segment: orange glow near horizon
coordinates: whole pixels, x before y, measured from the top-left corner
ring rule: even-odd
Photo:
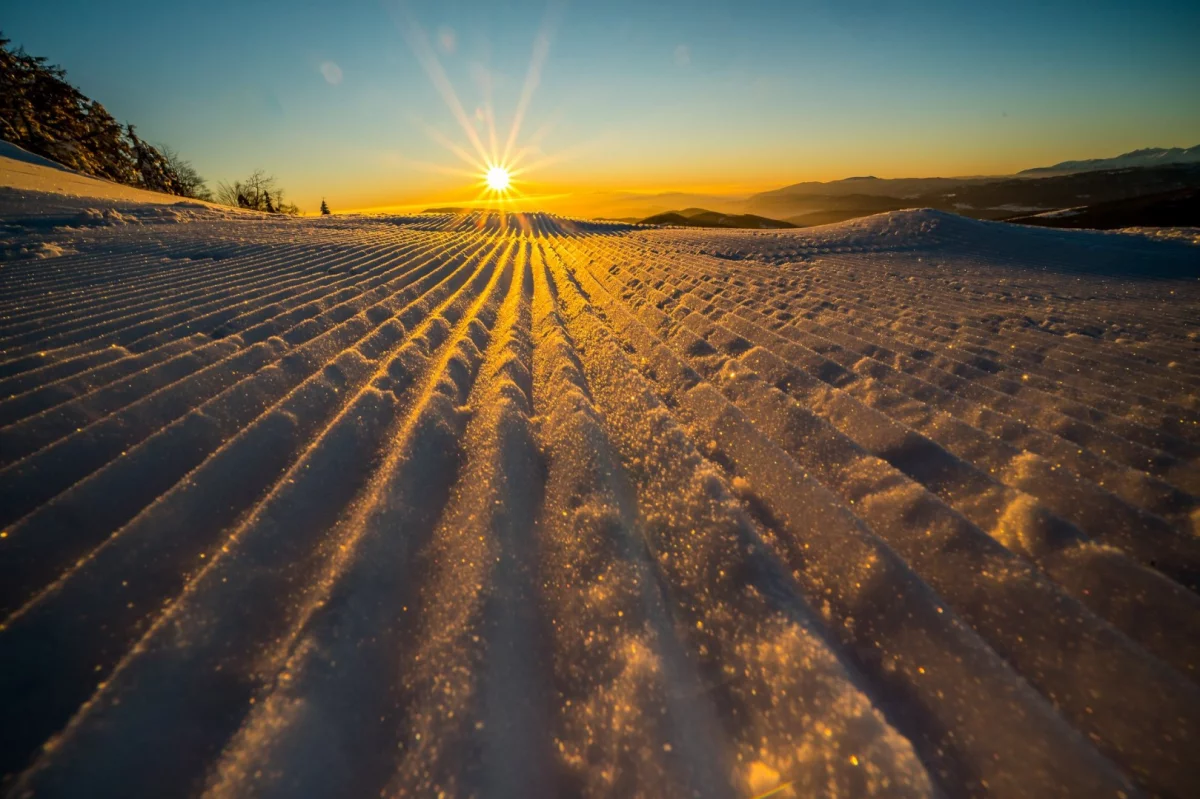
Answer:
[[[470,80],[478,84],[477,98],[453,83],[455,49],[424,28],[402,3],[392,10],[393,20],[434,91],[449,112],[440,129],[414,113],[410,118],[436,148],[408,147],[389,141],[378,159],[389,169],[373,184],[356,184],[353,197],[338,210],[367,213],[418,210],[430,207],[491,208],[507,212],[541,210],[573,216],[636,219],[674,209],[698,206],[730,214],[751,195],[802,182],[824,182],[865,175],[888,178],[1004,175],[1080,152],[1078,142],[1069,149],[1032,136],[1026,144],[1011,131],[1021,122],[969,121],[935,146],[927,129],[898,128],[883,146],[861,126],[842,136],[796,133],[793,127],[768,128],[753,133],[767,144],[732,148],[713,154],[711,142],[693,132],[696,116],[646,113],[634,120],[614,118],[609,126],[579,124],[586,111],[559,101],[538,109],[535,102],[549,56],[558,7],[553,1],[534,37],[520,90],[516,93],[520,65],[493,73],[486,64],[473,64]],[[706,120],[699,130],[715,136],[728,134],[729,120],[719,116]],[[755,96],[763,89],[752,84],[728,102]],[[505,101],[497,101],[495,86],[509,82]],[[542,94],[554,94],[555,83],[547,81]],[[1105,151],[1082,149],[1087,156],[1101,157]],[[393,171],[398,166],[408,171],[402,176]]]
[[[539,83],[549,48],[554,15],[549,12],[536,36],[521,92],[507,135],[502,140],[496,129],[496,116],[488,90],[483,106],[470,116],[448,76],[426,31],[409,14],[402,14],[397,21],[410,48],[461,129],[466,146],[428,124],[420,123],[427,136],[465,166],[467,170],[434,163],[413,163],[415,167],[444,174],[462,174],[482,177],[475,185],[477,193],[471,200],[453,202],[453,205],[474,208],[495,208],[505,211],[517,210],[515,203],[527,204],[533,200],[562,197],[561,193],[543,192],[540,198],[529,196],[519,188],[518,177],[570,156],[571,151],[548,156],[541,151],[540,144],[545,128],[535,131],[526,144],[521,143],[522,127]],[[529,156],[536,156],[536,161],[528,162]],[[476,122],[483,126],[483,130],[476,129]]]

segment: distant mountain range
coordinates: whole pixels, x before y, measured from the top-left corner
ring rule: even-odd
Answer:
[[[1062,162],[1051,166],[1026,169],[1018,173],[1019,176],[1036,176],[1040,177],[1094,171],[1160,166],[1174,164],[1200,163],[1200,145],[1188,148],[1148,148],[1132,151],[1115,157]]]
[[[904,208],[929,207],[980,219],[999,220],[1019,219],[1030,224],[1059,226],[1059,222],[1044,221],[1046,212],[1097,207],[1100,216],[1080,215],[1070,226],[1093,226],[1085,222],[1103,219],[1105,228],[1155,224],[1147,220],[1160,219],[1159,225],[1182,224],[1167,220],[1187,219],[1192,206],[1177,200],[1200,186],[1200,163],[1181,164],[1039,176],[964,179],[957,181],[932,179],[924,184],[932,189],[915,195],[895,196],[863,193],[847,194],[811,194],[814,184],[799,184],[799,188],[769,192],[727,205],[725,211],[706,211],[707,216],[691,219],[681,212],[658,214],[641,221],[653,224],[679,224],[731,227],[811,226],[831,223]],[[921,180],[901,180],[894,184],[909,189],[921,187]],[[851,181],[872,190],[893,181],[869,182]],[[1133,200],[1161,195],[1165,203],[1137,203]],[[847,182],[840,181],[816,186],[839,189]],[[738,213],[753,208],[758,214]]]
[[[750,207],[769,207],[775,204],[793,202],[798,197],[840,197],[850,195],[884,196],[895,197],[914,197],[933,192],[946,190],[980,178],[918,178],[884,179],[871,176],[849,178],[827,182],[803,182],[752,195],[746,202]]]
[[[1024,170],[1016,175],[884,179],[867,175],[826,182],[808,181],[750,195],[726,196],[683,193],[594,195],[591,199],[601,205],[604,217],[637,222],[676,213],[686,218],[666,223],[700,225],[707,220],[692,220],[685,211],[697,209],[720,209],[708,213],[738,222],[737,226],[755,227],[761,219],[803,227],[837,222],[883,212],[914,207],[932,207],[982,219],[1003,219],[1175,191],[1200,184],[1200,145],[1188,148],[1146,148],[1110,158],[1072,161]]]
[[[1157,224],[1174,226],[1181,219],[1193,219],[1194,202],[1187,190],[1200,188],[1200,146],[1188,148],[1147,148],[1110,158],[1073,161],[1025,170],[1016,175],[883,179],[871,175],[826,182],[806,181],[751,195],[730,196],[677,192],[653,194],[598,192],[585,197],[595,216],[627,222],[698,227],[769,229],[822,225],[905,208],[928,207],[980,219],[1021,221],[1029,224],[1116,227]],[[1065,210],[1074,212],[1060,218],[1046,214]],[[1073,213],[1096,206],[1096,214]],[[1157,197],[1161,200],[1137,202],[1138,198]]]

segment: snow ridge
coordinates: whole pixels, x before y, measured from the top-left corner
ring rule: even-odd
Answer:
[[[1185,242],[991,224],[924,208],[796,231],[660,230],[534,214],[478,213],[278,220],[198,208],[58,200],[26,191],[27,220],[8,229],[0,278],[0,775],[12,795],[880,796],[1197,795],[1200,728],[1200,251]]]

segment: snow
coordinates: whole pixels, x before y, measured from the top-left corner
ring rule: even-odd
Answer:
[[[0,158],[5,166],[6,172],[36,174],[36,172],[23,167],[23,165],[30,165],[43,167],[68,173],[73,175],[78,173],[51,160],[29,152],[11,142],[0,140]]]
[[[1160,240],[1171,240],[1200,246],[1200,228],[1192,227],[1158,228],[1138,227],[1118,229],[1118,233],[1143,236],[1148,238]]]
[[[7,216],[14,213],[24,205],[35,211],[48,203],[45,198],[35,202],[26,192],[40,192],[56,195],[52,205],[69,204],[68,198],[86,198],[159,205],[172,205],[181,202],[181,198],[135,188],[80,174],[39,156],[33,155],[10,143],[0,141],[0,186],[5,189],[4,197],[0,199],[0,214]],[[201,204],[197,201],[186,201],[192,204]]]
[[[1043,218],[1061,218],[1075,216],[1086,210],[1086,206],[1077,206],[1079,207],[1064,208],[1056,210],[1035,214],[1035,216]]]
[[[7,257],[49,258],[57,255],[62,246],[52,236],[44,235],[60,228],[184,222],[203,217],[233,218],[244,212],[210,203],[147,191],[80,174],[7,142],[0,141],[0,251]],[[31,241],[27,238],[15,245],[10,233],[26,233],[34,231],[42,233],[42,241]]]
[[[1006,211],[1014,214],[1021,213],[1033,213],[1046,210],[1043,207],[1009,203],[987,207],[987,210],[998,211]],[[974,206],[964,203],[954,203],[954,207],[960,210],[975,210]]]
[[[12,153],[0,158],[0,711],[0,774],[14,795],[321,795],[972,796],[1200,794],[1193,756],[1200,726],[1200,254],[1195,231],[1088,232],[1021,227],[919,208],[801,230],[653,229],[537,213],[275,218],[186,202],[80,177]]]

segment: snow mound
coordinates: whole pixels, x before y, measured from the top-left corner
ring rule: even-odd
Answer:
[[[64,198],[88,198],[105,200],[108,204],[173,205],[181,201],[178,196],[147,191],[80,174],[48,159],[32,154],[13,144],[0,141],[0,186],[7,196],[30,197],[20,202],[5,202],[6,197],[0,196],[0,217],[31,210],[35,212],[53,204],[44,198],[38,200],[31,193],[55,195]],[[189,204],[211,208],[221,207],[192,200]]]
[[[1192,241],[1186,232],[1160,231],[1154,244],[1146,236],[1117,231],[1062,230],[973,219],[934,209],[905,209],[818,227],[768,232],[735,230],[683,235],[692,239],[703,252],[731,260],[755,260],[778,264],[812,259],[839,253],[907,253],[918,256],[917,262],[930,266],[979,262],[995,267],[1025,271],[1032,269],[1111,276],[1184,278],[1200,276],[1200,262],[1194,249],[1183,245]]]
[[[74,218],[74,222],[82,226],[112,226],[138,223],[138,219],[132,215],[124,215],[113,209],[86,208]]]
[[[0,140],[0,159],[57,170],[77,175],[74,170],[68,168],[50,159],[32,153],[10,142]]]
[[[6,240],[0,240],[0,261],[12,260],[26,258],[42,259],[47,258],[52,258],[75,252],[75,250],[56,242],[50,241],[32,241],[24,243],[17,243]]]
[[[1155,228],[1145,227],[1120,228],[1117,233],[1140,236],[1151,239],[1184,243],[1195,245],[1200,245],[1200,227]]]

